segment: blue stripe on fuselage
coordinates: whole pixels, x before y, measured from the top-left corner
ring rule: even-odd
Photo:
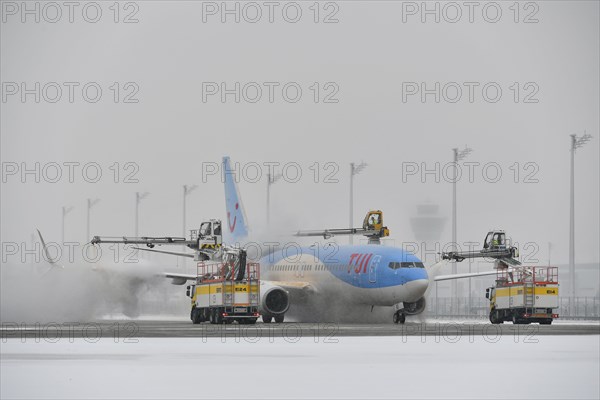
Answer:
[[[287,256],[290,264],[294,264],[294,259],[300,251],[301,254],[313,256],[312,268],[314,272],[315,264],[324,264],[326,268],[322,273],[329,273],[344,282],[353,286],[363,288],[378,288],[402,285],[410,281],[428,279],[427,271],[423,268],[403,268],[393,269],[389,268],[390,262],[421,262],[414,254],[407,252],[400,248],[388,247],[377,245],[335,246],[326,247],[322,246],[313,247],[289,250]],[[275,257],[263,261],[263,265],[282,263],[286,263],[281,252],[276,252]]]

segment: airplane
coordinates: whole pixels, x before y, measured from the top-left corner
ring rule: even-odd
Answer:
[[[283,322],[285,314],[291,309],[309,307],[318,296],[331,302],[340,299],[349,307],[355,306],[384,307],[396,306],[393,318],[394,323],[404,323],[407,315],[419,314],[426,308],[424,295],[429,285],[428,273],[420,259],[414,255],[400,248],[369,244],[336,246],[328,243],[321,252],[313,246],[298,248],[293,257],[285,257],[279,252],[270,253],[260,260],[261,270],[261,305],[260,310],[263,322]],[[223,232],[228,243],[238,243],[242,246],[250,241],[248,224],[246,215],[229,157],[223,157],[223,164],[227,222]],[[173,284],[182,284],[189,280],[195,280],[197,275],[176,273],[164,275],[174,279]]]

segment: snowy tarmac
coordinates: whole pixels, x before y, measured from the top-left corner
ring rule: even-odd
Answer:
[[[457,398],[599,399],[600,335],[453,335],[428,335],[360,337],[334,336],[297,337],[127,338],[62,338],[54,340],[31,337],[2,339],[0,393],[1,399],[36,398],[353,398]]]

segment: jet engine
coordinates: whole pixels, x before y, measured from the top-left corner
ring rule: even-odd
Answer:
[[[284,314],[289,308],[290,304],[288,292],[281,287],[263,281],[261,284],[261,298],[259,310],[262,314],[268,314],[274,316]]]
[[[403,303],[404,309],[404,313],[408,315],[414,315],[419,314],[423,312],[426,306],[426,302],[425,297],[421,298],[415,302],[411,303],[405,302]]]

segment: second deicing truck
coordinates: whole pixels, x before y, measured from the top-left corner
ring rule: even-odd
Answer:
[[[499,324],[505,321],[511,321],[515,324],[525,324],[536,322],[543,324],[551,324],[553,319],[559,316],[553,311],[559,306],[558,295],[559,288],[557,267],[520,267],[513,270],[499,267],[494,287],[486,288],[486,296],[490,301],[490,311],[489,320],[494,324]]]
[[[242,249],[223,246],[222,262],[198,262],[197,267],[197,278],[195,284],[187,286],[186,295],[191,298],[191,309],[190,318],[194,324],[208,321],[213,324],[226,324],[236,321],[241,324],[254,324],[259,316],[258,308],[260,299],[260,269],[259,264],[246,261],[247,255],[246,250]]]

